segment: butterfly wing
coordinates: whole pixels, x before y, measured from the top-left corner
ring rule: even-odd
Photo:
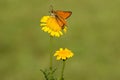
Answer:
[[[72,12],[70,11],[62,11],[58,10],[56,11],[52,10],[51,13],[53,13],[56,19],[56,20],[58,23],[60,27],[64,28],[64,27],[66,24],[66,19],[71,16]]]
[[[63,17],[61,18],[66,19],[71,16],[72,12],[70,11],[62,11],[58,10],[54,12],[56,13],[55,14],[58,16]]]
[[[55,11],[56,18],[59,25],[64,28],[64,27],[66,24],[66,19],[71,16],[72,12],[70,11],[62,11],[59,10]]]
[[[56,20],[60,27],[64,28],[65,24],[66,26],[66,21],[64,19],[57,17],[56,16]]]

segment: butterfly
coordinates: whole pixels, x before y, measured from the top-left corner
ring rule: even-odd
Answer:
[[[65,25],[66,27],[67,25],[66,19],[71,16],[72,12],[71,11],[67,11],[57,10],[53,10],[52,8],[51,13],[51,15],[55,17],[56,20],[60,27],[62,27],[63,30]]]

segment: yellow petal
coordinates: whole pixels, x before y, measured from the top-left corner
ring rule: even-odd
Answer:
[[[42,22],[47,22],[47,20],[51,17],[49,16],[43,16],[41,20],[39,21]]]
[[[55,32],[53,31],[49,34],[52,36],[56,35],[55,34]]]
[[[59,33],[60,35],[64,35],[63,34],[60,30]]]
[[[47,25],[45,23],[41,23],[40,26],[42,26],[42,27]]]
[[[57,32],[55,32],[55,36],[58,37],[61,35]]]

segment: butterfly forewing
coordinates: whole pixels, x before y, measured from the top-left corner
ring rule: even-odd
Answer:
[[[70,11],[62,11],[59,10],[55,11],[55,13],[56,15],[61,17],[65,19],[66,19],[71,16],[72,12]]]

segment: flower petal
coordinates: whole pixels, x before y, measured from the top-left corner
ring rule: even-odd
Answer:
[[[73,56],[73,54],[69,49],[65,48],[66,49],[61,48],[57,51],[56,52],[54,55],[54,56],[58,57],[55,59],[60,60],[65,60]]]
[[[42,22],[47,22],[47,20],[51,17],[49,16],[43,16],[41,20],[39,21]]]

